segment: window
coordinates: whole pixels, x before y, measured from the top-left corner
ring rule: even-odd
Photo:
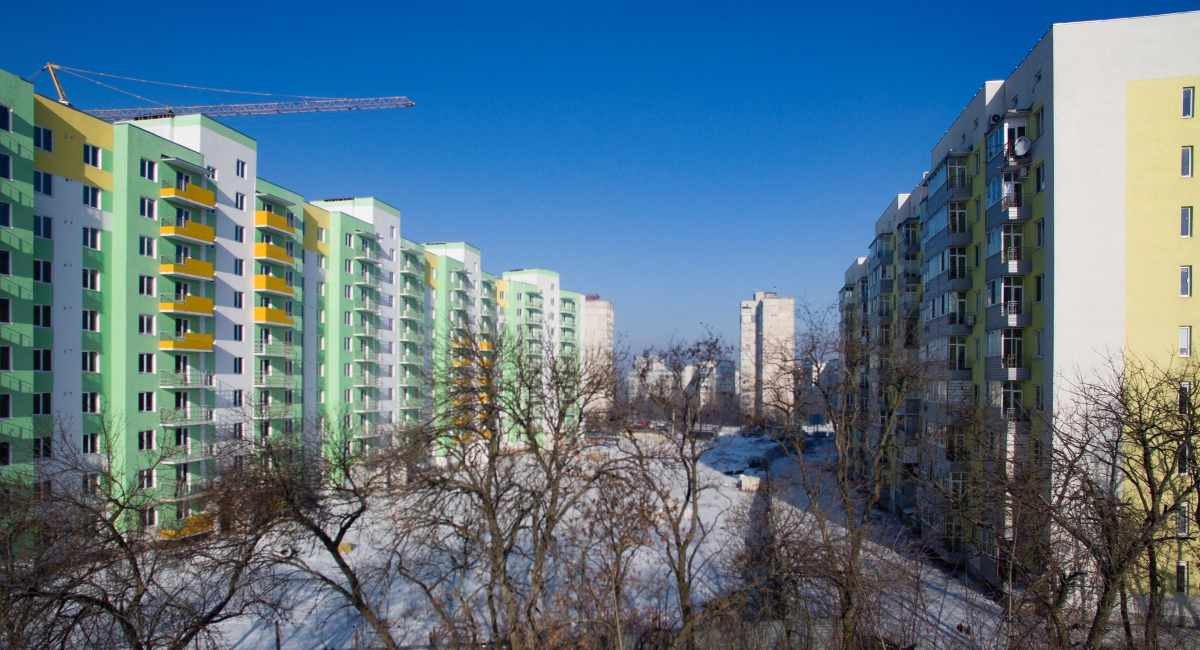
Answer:
[[[1035,191],[1040,192],[1045,191],[1045,169],[1044,165],[1038,165],[1035,170]]]
[[[1193,219],[1192,221],[1193,208],[1189,206],[1181,207],[1180,230],[1181,237],[1192,237],[1193,233]]]
[[[45,392],[43,393],[33,393],[33,415],[52,415],[51,393]]]
[[[245,195],[239,192],[235,194],[235,208],[239,210],[245,210]]]
[[[1194,101],[1195,91],[1194,87],[1184,87],[1182,95],[1183,102],[1182,109],[1182,118],[1190,118],[1194,116]]]
[[[325,363],[317,363],[317,376],[321,377],[325,377]]]
[[[0,179],[12,180],[11,161],[11,157],[5,154],[0,154]]]
[[[1190,382],[1181,382],[1178,391],[1178,413],[1181,415],[1188,415],[1191,409],[1190,404]]]
[[[100,155],[100,148],[90,144],[85,143],[83,146],[83,160],[84,164],[97,168],[101,168]]]
[[[140,216],[152,219],[156,219],[156,204],[153,199],[146,197],[141,197],[140,200],[139,212]]]
[[[140,314],[138,318],[138,330],[139,334],[148,335],[152,335],[157,334],[154,324],[155,315],[146,314]]]
[[[13,369],[12,362],[12,348],[9,346],[2,346],[0,349],[0,371],[10,371]]]
[[[1179,326],[1179,357],[1190,357],[1191,327],[1189,326]]]
[[[35,305],[33,307],[33,319],[35,327],[52,327],[52,317],[51,319],[52,307],[49,305]]]
[[[244,335],[244,326],[240,324],[235,324],[233,327],[233,341],[243,341]]]
[[[1193,146],[1184,146],[1181,151],[1181,177],[1191,177],[1193,174]]]
[[[234,240],[237,242],[244,242],[245,234],[245,228],[239,225],[235,225],[234,230]]]
[[[1040,329],[1034,331],[1035,339],[1035,357],[1044,357],[1044,330]]]
[[[343,324],[348,325],[352,325],[352,315],[350,311],[346,311],[344,314]]]
[[[1180,297],[1190,297],[1192,294],[1192,289],[1191,285],[1192,275],[1192,266],[1180,266]]]
[[[138,451],[149,451],[155,449],[155,436],[153,430],[143,430],[138,432]]]
[[[153,237],[139,236],[139,255],[141,256],[154,258],[155,254],[155,247],[156,241]]]
[[[142,374],[150,374],[154,372],[154,359],[155,355],[152,353],[142,353],[138,355],[138,372]]]
[[[1041,137],[1045,132],[1045,128],[1044,109],[1039,109],[1034,115],[1034,134],[1035,138]]]
[[[1039,275],[1035,277],[1035,302],[1044,302],[1044,275]]]
[[[237,375],[243,374],[244,368],[244,357],[233,357],[233,368],[232,373]]]
[[[1190,533],[1190,512],[1189,503],[1185,501],[1178,504],[1176,515],[1176,525],[1177,529],[1176,533],[1178,538],[1187,538]]]
[[[0,251],[0,275],[11,275],[11,263],[10,265],[11,256],[9,251]]]
[[[95,269],[86,269],[82,269],[82,287],[87,290],[95,291],[99,291],[99,270]]]
[[[1043,395],[1043,386],[1039,384],[1034,386],[1034,408],[1039,411],[1044,410]]]
[[[157,180],[156,168],[157,166],[156,162],[142,158],[140,162],[139,175],[143,178],[150,180]]]
[[[233,267],[233,271],[234,275],[240,276],[244,275],[244,260],[235,257]]]
[[[33,279],[35,282],[52,283],[52,276],[51,272],[52,264],[49,260],[43,260],[33,259]]]
[[[101,190],[99,188],[86,185],[82,185],[82,201],[84,205],[94,208],[100,208],[100,194]]]
[[[344,237],[345,246],[353,248],[352,234],[346,233]]]
[[[54,134],[52,130],[37,126],[34,127],[34,147],[49,152],[53,152],[54,144]]]
[[[33,349],[33,369],[36,371],[48,372],[52,371],[52,349]]]
[[[325,309],[318,309],[317,313],[318,323],[325,323]]]
[[[52,441],[50,437],[37,437],[33,439],[34,447],[33,454],[34,458],[52,458]]]
[[[245,162],[237,159],[235,166],[235,173],[237,177],[242,178],[246,178],[247,166]]]
[[[87,248],[98,250],[100,249],[100,231],[96,228],[84,227],[82,231],[83,245]]]
[[[326,228],[317,227],[317,238],[319,242],[326,242]]]
[[[11,204],[4,202],[0,202],[0,227],[12,227],[11,210]],[[35,228],[36,226],[36,216],[35,218]]]
[[[318,255],[318,264],[319,268],[323,269],[327,269],[326,255]]]
[[[82,435],[82,446],[84,454],[95,454],[99,453],[98,437],[98,433],[88,433]]]
[[[36,171],[34,173],[34,192],[49,196],[53,196],[53,174]]]
[[[154,295],[154,291],[155,277],[142,275],[139,278],[138,291],[139,295],[152,296]]]
[[[352,375],[352,364],[348,363],[344,363],[344,376],[348,377]]]
[[[154,409],[154,392],[138,392],[138,412],[152,412]]]
[[[84,331],[98,332],[98,311],[94,310],[81,310],[82,318],[82,327]]]
[[[317,281],[317,292],[318,296],[325,296],[326,284],[325,282]]]
[[[344,285],[344,299],[352,299],[352,289],[351,285]]]
[[[151,489],[155,487],[155,469],[144,469],[138,471],[138,483],[140,489]],[[152,513],[154,509],[150,509]]]
[[[99,413],[99,400],[97,392],[86,392],[81,394],[82,400],[82,412],[86,414],[92,414]]]
[[[11,406],[11,394],[0,394],[0,418],[6,419],[12,417]]]
[[[344,338],[343,349],[347,351],[352,350],[352,340],[349,336]]]
[[[0,445],[0,466],[7,466],[11,464],[11,450],[10,443],[6,442],[2,442]]]
[[[0,105],[0,131],[11,132],[11,110],[9,106]]]
[[[244,307],[244,292],[239,291],[235,291],[233,295],[233,304],[234,308],[240,309]]]
[[[52,218],[43,216],[34,216],[34,236],[39,238],[48,239],[52,239],[53,230],[52,227]]]
[[[242,389],[238,389],[233,391],[231,399],[233,406],[238,407],[243,406],[244,402],[244,393]]]
[[[94,351],[82,351],[81,356],[82,360],[81,367],[82,372],[93,373],[99,372],[98,365],[98,352]]]
[[[344,265],[344,271],[347,273],[352,273],[353,271],[352,264],[352,260],[345,260]]]
[[[1181,561],[1177,563],[1176,572],[1176,593],[1187,595],[1189,592],[1189,586],[1188,563],[1185,561]]]

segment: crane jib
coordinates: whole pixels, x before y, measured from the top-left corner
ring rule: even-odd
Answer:
[[[374,98],[353,98],[303,101],[168,107],[155,107],[116,109],[100,109],[83,111],[93,116],[111,122],[128,120],[147,119],[195,114],[203,114],[215,117],[222,116],[244,116],[278,114],[324,112],[354,110],[368,110],[411,107],[416,105],[405,96]]]

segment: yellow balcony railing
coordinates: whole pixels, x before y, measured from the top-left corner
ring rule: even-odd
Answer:
[[[164,539],[174,539],[204,533],[212,530],[214,526],[214,517],[212,513],[202,513],[182,519],[166,522],[160,525],[160,536]]]
[[[294,264],[294,258],[288,254],[285,248],[273,244],[263,243],[255,243],[255,258],[269,260],[289,265]]]
[[[258,291],[289,296],[294,296],[294,287],[283,278],[273,276],[261,275],[256,275],[254,282],[255,290]]]
[[[160,191],[160,196],[165,199],[176,202],[187,204],[193,207],[215,208],[215,192],[191,183],[185,185],[182,189],[175,185],[170,185],[164,182],[163,186]]]
[[[295,234],[295,227],[289,224],[286,216],[264,211],[257,211],[255,214],[255,224],[257,228],[272,231],[291,236]]]
[[[166,275],[172,275],[198,279],[212,280],[214,276],[214,267],[212,263],[190,257],[176,256],[162,256],[160,260],[160,273]]]
[[[193,220],[169,219],[161,220],[160,233],[163,237],[183,240],[194,243],[203,244],[212,244],[215,239],[215,233],[213,228]]]
[[[179,334],[161,333],[159,344],[160,350],[171,351],[188,351],[211,352],[213,348],[213,334],[192,333]]]
[[[286,311],[268,307],[256,307],[254,311],[254,323],[273,324],[287,326],[291,327],[294,323],[293,319]]]
[[[179,296],[172,294],[161,294],[159,309],[162,313],[190,314],[211,317],[213,313],[213,299],[199,296]]]

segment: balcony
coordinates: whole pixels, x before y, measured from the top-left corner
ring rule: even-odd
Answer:
[[[299,355],[299,347],[287,342],[275,343],[265,342],[261,340],[257,340],[254,344],[254,354],[260,356],[279,357],[287,359],[296,359]]]
[[[377,325],[366,323],[367,324],[361,323],[353,327],[353,332],[355,336],[372,338],[378,336],[380,331],[379,327]]]
[[[294,236],[295,232],[294,226],[290,224],[286,216],[266,211],[257,211],[255,214],[255,227],[270,232],[280,234],[287,236]]]
[[[354,257],[357,261],[369,263],[379,265],[384,258],[384,257],[380,252],[372,247],[368,247],[366,250],[360,248],[355,250]]]
[[[373,273],[368,273],[364,274],[360,274],[355,277],[354,284],[360,286],[374,288],[378,288],[381,283],[379,276]]]
[[[213,375],[195,370],[190,370],[185,372],[174,372],[160,371],[159,375],[160,379],[160,387],[165,388],[203,388],[213,386]]]
[[[169,519],[161,521],[159,528],[159,534],[162,539],[176,539],[204,533],[212,530],[214,526],[214,516],[210,513],[203,513],[181,519]]]
[[[212,281],[214,276],[214,267],[212,263],[186,256],[161,256],[160,261],[160,274],[167,276],[193,280]]]
[[[194,209],[205,210],[216,207],[215,192],[191,183],[173,183],[165,180],[161,182],[160,197],[172,203]]]
[[[561,312],[565,314],[576,314],[576,306],[574,301],[566,300],[561,301]]]
[[[178,219],[162,218],[160,222],[160,235],[166,238],[192,244],[205,245],[215,243],[215,232],[213,228],[197,221],[189,219]]]
[[[294,297],[294,284],[281,277],[262,275],[255,275],[254,284],[255,291],[289,297]]]
[[[424,355],[417,353],[400,353],[397,358],[401,364],[412,365],[424,365]]]
[[[1032,371],[1027,354],[1013,353],[985,358],[985,381],[1026,381],[1032,379]]]
[[[164,426],[184,426],[205,424],[213,420],[213,410],[197,406],[178,409],[170,408],[160,409],[160,424]]]
[[[929,279],[924,286],[925,295],[939,295],[946,291],[967,291],[973,288],[969,270],[964,266],[954,266]]]
[[[424,290],[422,286],[416,283],[411,283],[407,281],[404,284],[398,287],[398,293],[401,295],[420,299],[424,299]]]
[[[401,319],[423,321],[424,319],[424,311],[410,307],[406,307],[399,310],[398,314]]]
[[[370,362],[374,363],[379,361],[380,357],[380,352],[373,350],[360,348],[354,352],[354,360],[361,362]]]
[[[988,279],[999,276],[1032,273],[1033,265],[1029,247],[1006,247],[988,257],[986,273]]]
[[[990,231],[1005,224],[1018,223],[1028,221],[1031,217],[1031,208],[1028,207],[1020,194],[1012,193],[1003,195],[1002,199],[985,210],[985,229]]]
[[[275,404],[256,405],[252,411],[252,418],[256,420],[268,420],[293,418],[295,415],[294,408],[295,404],[283,403]]]
[[[163,313],[209,317],[213,317],[213,299],[199,296],[171,294],[160,294],[159,312]]]
[[[364,373],[353,376],[353,385],[357,387],[375,387],[380,385],[380,379],[378,375]]]
[[[357,413],[372,412],[376,412],[380,410],[380,401],[375,399],[369,399],[353,403],[353,411]]]
[[[401,409],[421,409],[425,406],[423,398],[401,398],[396,400],[397,407]]]
[[[353,308],[354,311],[365,312],[377,314],[381,312],[382,306],[378,300],[366,300],[366,301],[354,303]]]
[[[159,348],[164,351],[197,352],[213,352],[213,335],[187,332],[179,334],[160,333],[159,342]]]
[[[294,321],[291,315],[286,311],[269,307],[256,307],[254,310],[254,322],[261,324],[271,324],[289,327],[294,326]]]
[[[295,375],[268,373],[264,373],[261,371],[256,371],[254,377],[254,386],[259,387],[271,387],[294,388],[299,384],[299,376]]]
[[[288,252],[286,248],[267,243],[260,242],[255,244],[254,251],[255,255],[255,259],[260,260],[270,261],[286,265],[294,265],[295,259]]]
[[[424,343],[424,333],[414,330],[400,330],[397,335],[397,339],[402,342],[419,343]]]
[[[995,305],[989,306],[986,312],[986,329],[1017,328],[1028,327],[1032,325],[1032,303],[1025,301],[1007,301]]]

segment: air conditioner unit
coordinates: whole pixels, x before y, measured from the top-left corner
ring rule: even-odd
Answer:
[[[965,324],[968,326],[973,327],[976,321],[976,317],[973,315],[967,315],[965,318]]]

